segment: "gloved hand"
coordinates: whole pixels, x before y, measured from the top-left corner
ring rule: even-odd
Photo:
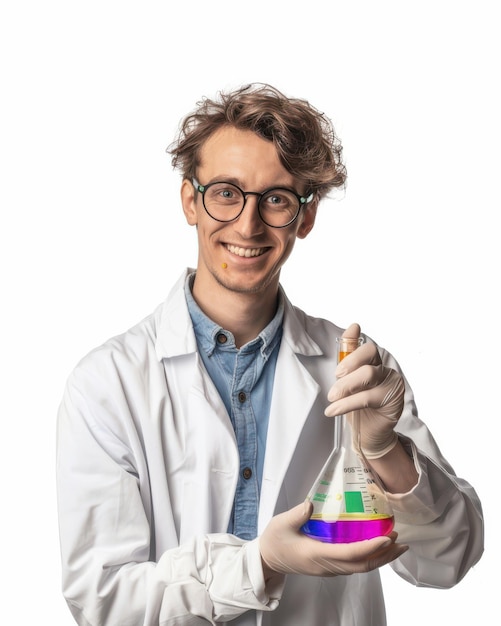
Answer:
[[[290,573],[320,576],[350,575],[354,573],[365,573],[389,563],[400,556],[407,550],[408,546],[395,543],[397,533],[355,543],[335,544],[324,543],[306,536],[299,529],[309,518],[314,506],[309,502],[305,502],[283,513],[273,517],[259,539],[259,543],[265,580],[277,573],[282,574]]]
[[[331,404],[325,409],[325,416],[332,416],[346,414],[350,420],[359,419],[360,431],[360,446],[365,457],[369,460],[382,457],[396,445],[398,438],[394,428],[403,410],[405,386],[402,376],[394,370],[383,366],[376,346],[372,343],[366,343],[344,358],[335,370],[336,381],[329,391],[328,399]],[[342,335],[356,338],[360,335],[360,325],[353,324]]]

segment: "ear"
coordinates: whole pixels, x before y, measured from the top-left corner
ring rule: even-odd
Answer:
[[[318,204],[318,199],[314,198],[307,206],[304,212],[303,218],[301,223],[298,228],[297,235],[298,238],[303,239],[307,236],[312,229],[314,225],[316,217]]]
[[[198,222],[198,215],[196,205],[195,190],[192,183],[187,179],[183,179],[181,189],[181,198],[184,214],[189,225],[196,225]]]

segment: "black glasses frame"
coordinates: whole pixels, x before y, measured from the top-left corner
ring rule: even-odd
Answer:
[[[245,207],[247,196],[252,195],[257,196],[257,203],[259,218],[268,226],[274,228],[284,228],[291,225],[297,218],[302,207],[312,201],[314,195],[313,192],[305,197],[298,194],[295,190],[284,187],[270,187],[262,192],[244,191],[238,185],[224,181],[215,181],[206,185],[201,185],[196,178],[192,178],[192,183],[195,189],[202,194],[202,203],[207,214],[216,221],[223,223],[229,223],[239,218]],[[216,218],[210,213],[205,203],[205,193],[210,187],[217,184],[227,184],[231,185],[240,191],[244,199],[242,207],[238,214],[230,219],[225,220]],[[299,203],[295,216],[285,224],[279,226],[270,224],[264,219],[261,213],[261,198],[273,190],[282,191],[286,191],[293,194],[297,199]]]

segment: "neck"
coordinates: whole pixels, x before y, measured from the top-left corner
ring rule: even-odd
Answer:
[[[269,323],[273,318],[276,312],[278,299],[278,287],[268,290],[264,293],[242,293],[229,290],[219,285],[214,285],[210,291],[203,289],[195,276],[192,291],[193,296],[198,305],[207,316],[216,323],[233,334],[237,347],[239,348],[255,338]]]

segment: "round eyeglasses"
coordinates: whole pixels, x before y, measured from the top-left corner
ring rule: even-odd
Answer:
[[[276,228],[283,228],[293,223],[299,215],[300,209],[313,200],[313,192],[306,197],[301,196],[291,189],[278,187],[266,190],[261,193],[249,191],[245,192],[236,185],[228,182],[213,182],[205,186],[200,184],[194,177],[192,183],[197,191],[201,193],[203,205],[209,216],[218,222],[230,222],[238,218],[243,211],[248,195],[255,195],[258,199],[258,212],[261,219],[266,225]]]

